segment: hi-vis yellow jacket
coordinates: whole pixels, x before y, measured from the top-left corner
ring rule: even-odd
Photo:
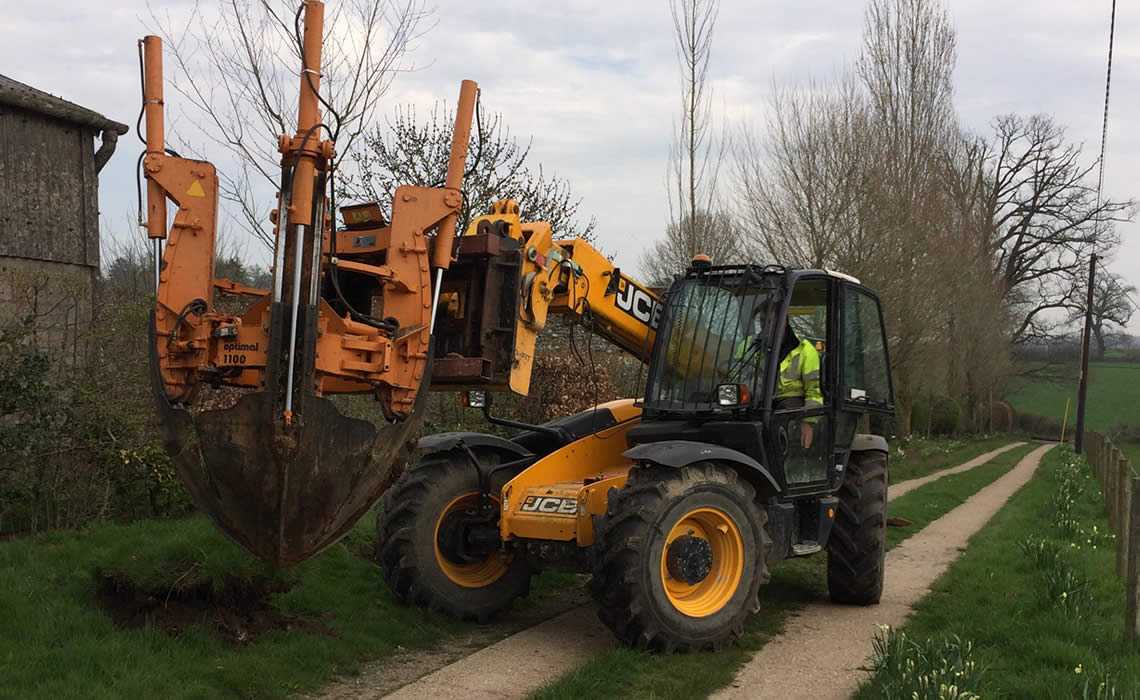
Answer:
[[[807,409],[822,407],[823,403],[820,381],[820,360],[818,352],[810,341],[804,339],[781,361],[775,396],[776,399],[802,397]]]

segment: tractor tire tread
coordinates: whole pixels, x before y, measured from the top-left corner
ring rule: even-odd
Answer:
[[[885,540],[887,485],[886,455],[877,451],[852,453],[839,493],[839,503],[827,545],[828,588],[832,601],[841,604],[870,605],[879,603],[882,597],[885,566]]]
[[[742,632],[745,618],[758,607],[759,586],[768,579],[767,556],[772,544],[766,532],[766,512],[758,503],[754,488],[729,468],[710,463],[700,463],[679,469],[651,466],[634,466],[624,487],[610,491],[605,515],[594,517],[596,538],[592,553],[593,576],[588,587],[599,606],[598,617],[624,643],[633,647],[669,653],[722,648],[727,639]],[[647,593],[642,563],[654,532],[663,537],[657,519],[671,502],[687,493],[693,486],[702,484],[731,495],[733,502],[752,520],[759,546],[753,569],[741,583],[748,586],[743,604],[731,614],[721,628],[711,633],[707,630],[687,636],[662,620],[663,613],[678,619],[686,617],[674,609],[660,610]],[[749,527],[749,523],[738,523],[741,528]]]
[[[449,582],[442,579],[434,550],[426,551],[423,542],[416,542],[421,529],[437,521],[439,515],[426,513],[434,489],[456,488],[459,479],[466,479],[474,470],[453,453],[437,453],[423,457],[420,462],[409,468],[385,494],[377,517],[376,560],[379,564],[383,579],[397,600],[406,605],[428,608],[456,618],[483,624],[511,607],[515,599],[529,595],[530,569],[518,559],[501,579],[481,589],[447,590]]]

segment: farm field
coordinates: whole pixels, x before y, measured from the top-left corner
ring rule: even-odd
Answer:
[[[1104,431],[1119,425],[1140,426],[1140,363],[1114,362],[1092,362],[1090,366],[1090,377],[1086,415],[1086,424],[1091,429]],[[1006,395],[1006,399],[1017,411],[1046,417],[1060,423],[1064,417],[1066,398],[1070,399],[1069,422],[1070,429],[1075,423],[1078,383],[1078,377],[1075,368],[1070,372],[1071,378],[1063,383],[1040,380],[1023,380]]]
[[[1131,460],[1133,467],[1136,471],[1140,472],[1140,441],[1118,441],[1114,444]]]

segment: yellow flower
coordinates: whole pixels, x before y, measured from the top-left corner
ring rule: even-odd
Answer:
[[[1081,674],[1083,669],[1081,664],[1078,664],[1074,669],[1074,673],[1077,674]]]

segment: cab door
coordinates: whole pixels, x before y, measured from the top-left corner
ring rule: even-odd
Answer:
[[[837,394],[836,437],[837,467],[845,466],[851,443],[857,431],[860,419],[868,413],[893,414],[893,390],[886,332],[879,300],[869,289],[853,283],[842,283],[841,288],[841,300],[837,367],[838,371]],[[837,482],[841,473],[836,473]]]
[[[786,323],[774,341],[771,361],[774,366],[775,382],[772,391],[772,413],[769,422],[769,444],[773,449],[772,461],[778,465],[778,478],[791,496],[812,493],[829,489],[829,471],[833,453],[832,426],[834,414],[834,395],[827,382],[831,361],[829,352],[834,339],[835,296],[837,291],[834,280],[825,275],[800,277],[794,284],[786,311]],[[800,377],[806,382],[818,383],[822,391],[808,396],[779,396],[782,374],[789,381]],[[807,342],[812,349],[782,356],[781,345],[782,334],[790,331],[800,343]],[[803,370],[808,355],[813,354],[819,358],[818,367],[812,368],[806,376]]]

